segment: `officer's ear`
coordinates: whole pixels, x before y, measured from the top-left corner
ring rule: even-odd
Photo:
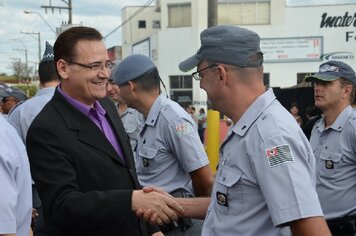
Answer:
[[[129,85],[129,90],[132,92],[136,92],[137,88],[137,86],[134,82],[130,81],[128,81],[127,84],[128,87]]]
[[[217,69],[219,74],[219,82],[221,82],[225,84],[226,82],[227,71],[226,68],[221,65],[218,65]]]

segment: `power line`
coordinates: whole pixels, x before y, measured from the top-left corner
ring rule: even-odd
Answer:
[[[130,20],[136,16],[151,4],[154,0],[150,0],[143,5],[145,6],[140,7],[135,13],[123,22],[113,30],[111,32],[104,36],[104,40],[109,36],[115,32],[125,24],[130,21]]]

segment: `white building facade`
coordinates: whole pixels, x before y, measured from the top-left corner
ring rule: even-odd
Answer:
[[[269,86],[282,88],[294,86],[303,80],[305,74],[317,72],[319,65],[328,60],[337,60],[345,62],[356,70],[356,0],[218,0],[218,24],[231,24],[250,29],[258,33],[261,38],[261,48],[264,54],[264,60],[265,81]],[[206,106],[206,93],[200,89],[199,82],[191,78],[191,72],[183,73],[178,69],[178,65],[181,61],[194,54],[200,48],[200,32],[207,28],[208,8],[208,0],[156,0],[156,5],[141,9],[137,7],[127,7],[122,10],[123,21],[128,21],[123,27],[123,58],[134,53],[142,53],[153,59],[172,99],[180,103],[190,103],[198,107]]]

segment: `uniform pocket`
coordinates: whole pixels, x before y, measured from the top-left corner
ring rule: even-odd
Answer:
[[[145,146],[141,146],[143,147],[138,151],[138,157],[136,161],[138,162],[137,165],[139,167],[137,171],[143,173],[155,173],[160,171],[159,168],[160,167],[157,157],[158,150],[154,148]]]
[[[228,215],[235,215],[239,213],[242,209],[243,201],[243,191],[241,182],[242,178],[242,172],[237,169],[232,168],[224,165],[222,165],[217,177],[216,178],[216,189],[215,196],[216,198],[214,203],[215,209],[223,214]]]
[[[343,154],[339,152],[323,151],[320,154],[318,162],[318,174],[322,176],[331,176],[336,172],[340,165],[341,159],[343,155]]]

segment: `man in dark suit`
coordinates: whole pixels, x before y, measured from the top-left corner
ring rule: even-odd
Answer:
[[[96,30],[88,27],[73,27],[59,35],[54,45],[54,61],[61,83],[57,88],[53,97],[35,119],[29,129],[26,142],[33,177],[37,185],[37,189],[43,202],[45,224],[48,236],[95,235],[162,235],[157,228],[147,225],[135,216],[134,211],[138,209],[147,209],[156,213],[159,218],[166,222],[170,219],[177,220],[176,211],[182,211],[181,207],[169,197],[156,193],[144,193],[140,188],[137,178],[129,139],[119,118],[115,105],[106,97],[106,87],[113,63],[108,58],[102,35]]]

